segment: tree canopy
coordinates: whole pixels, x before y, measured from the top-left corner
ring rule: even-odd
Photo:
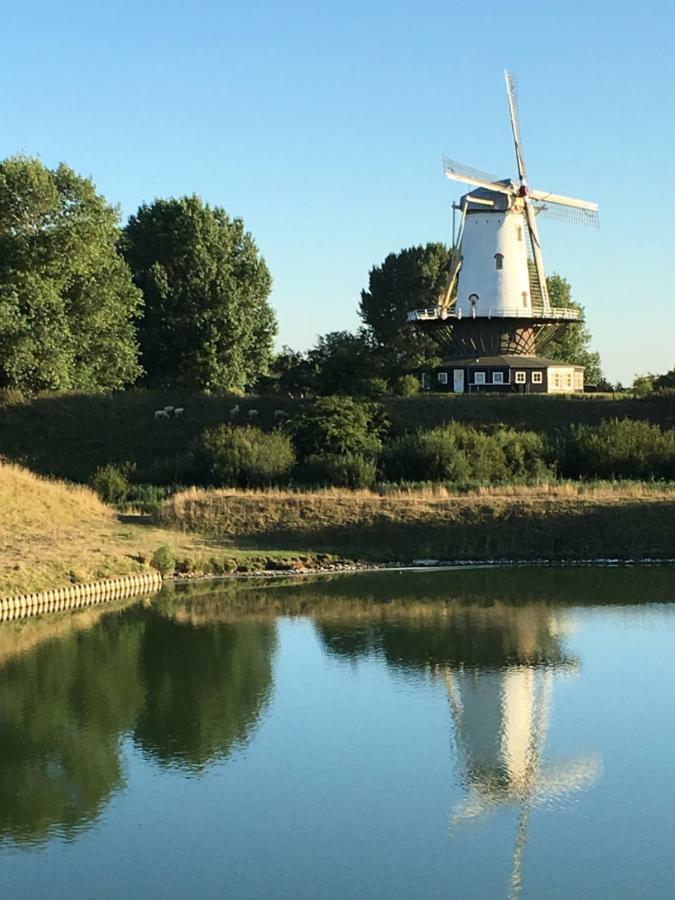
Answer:
[[[598,384],[604,380],[601,368],[600,354],[590,350],[591,332],[583,321],[568,325],[563,333],[552,341],[546,348],[546,356],[556,360],[586,367],[585,380],[587,384]],[[583,306],[573,301],[571,293],[571,285],[565,278],[557,274],[547,277],[547,283],[550,302],[552,307],[573,308],[583,311]]]
[[[271,275],[250,233],[246,231],[242,219],[229,217],[223,208],[206,205],[197,195],[178,199],[159,199],[150,205],[143,205],[127,224],[122,241],[123,251],[145,300],[144,314],[139,324],[139,335],[147,384],[158,387],[180,385],[191,388],[223,390],[240,388],[267,371],[277,322],[267,299],[271,289]]]
[[[79,176],[64,163],[51,170],[38,160],[16,155],[0,163],[0,385],[33,393],[44,389],[97,391],[112,389],[134,382],[140,373],[134,321],[140,310],[142,297],[132,282],[128,268],[115,249],[118,238],[118,212],[97,192],[92,180]]]
[[[381,359],[384,374],[390,377],[436,360],[440,354],[438,348],[431,338],[421,334],[408,323],[407,316],[411,310],[437,305],[439,296],[445,288],[451,252],[443,243],[429,243],[389,254],[382,264],[370,269],[368,290],[362,290],[359,312],[372,337],[374,350]]]

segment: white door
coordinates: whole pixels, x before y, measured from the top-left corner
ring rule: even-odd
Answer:
[[[453,386],[454,392],[459,393],[464,393],[464,369],[453,369]]]

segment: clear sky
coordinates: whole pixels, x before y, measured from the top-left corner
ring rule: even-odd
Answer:
[[[531,186],[600,202],[601,230],[542,220],[540,227],[546,271],[565,274],[585,309],[609,379],[629,381],[637,371],[663,372],[675,365],[674,249],[669,172],[675,155],[675,4],[666,0],[636,2],[584,0],[452,3],[448,0],[311,2],[124,0],[106,4],[80,0],[44,3],[26,0],[4,5],[1,43],[0,156],[22,151],[55,166],[60,160],[93,177],[99,189],[128,216],[144,201],[195,192],[245,219],[272,271],[281,342],[304,350],[321,332],[358,326],[357,304],[371,267],[402,247],[449,238],[450,206],[463,189],[442,177],[442,154],[505,177],[516,174],[502,74],[505,67],[519,75],[522,136]]]

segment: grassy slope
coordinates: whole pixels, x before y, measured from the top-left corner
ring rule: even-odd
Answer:
[[[136,461],[142,481],[173,480],[175,469],[171,461],[206,427],[229,419],[229,410],[237,403],[245,410],[256,407],[260,412],[260,423],[264,428],[273,426],[275,409],[283,408],[294,414],[304,404],[285,398],[247,398],[243,400],[177,391],[163,392],[134,390],[109,396],[74,395],[41,397],[31,402],[16,404],[0,403],[0,456],[38,472],[85,483],[96,468],[108,462]],[[669,427],[675,427],[675,405],[674,401],[594,398],[541,397],[508,395],[458,396],[389,399],[386,403],[396,430],[434,426],[452,419],[488,426],[500,424],[550,433],[573,422],[596,423],[606,418],[621,417],[641,418]],[[155,422],[153,411],[168,404],[184,406],[186,411],[181,419]]]
[[[374,561],[426,558],[452,560],[503,559],[670,558],[675,556],[675,488],[620,483],[614,486],[580,487],[568,484],[555,487],[496,489],[461,496],[439,491],[379,494],[335,490],[315,493],[208,491],[193,489],[177,495],[164,504],[157,520],[165,527],[184,528],[235,540],[239,546],[253,548],[272,546],[288,551],[326,552]]]
[[[198,535],[164,531],[148,524],[140,517],[120,517],[99,501],[95,494],[87,489],[44,479],[16,466],[0,465],[0,596],[115,576],[143,570],[157,547],[168,543],[177,559],[187,561],[188,568],[208,570],[215,559],[233,569],[239,563],[249,563],[251,554],[237,551],[229,540],[207,540]],[[282,556],[274,553],[261,555],[261,562],[269,556]]]

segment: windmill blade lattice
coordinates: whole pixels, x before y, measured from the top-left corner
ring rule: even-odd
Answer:
[[[584,209],[541,199],[537,199],[530,197],[529,202],[533,208],[537,216],[542,216],[559,221],[566,221],[578,224],[585,224],[594,227],[599,227],[599,218],[597,209]]]
[[[454,178],[503,193],[512,193],[512,189],[510,185],[497,177],[491,174],[481,171],[445,157],[444,158],[444,173],[447,178]]]
[[[521,183],[525,183],[527,179],[522,144],[519,119],[518,100],[518,88],[517,77],[506,69],[505,74],[508,101],[510,117],[514,141],[517,164]]]

